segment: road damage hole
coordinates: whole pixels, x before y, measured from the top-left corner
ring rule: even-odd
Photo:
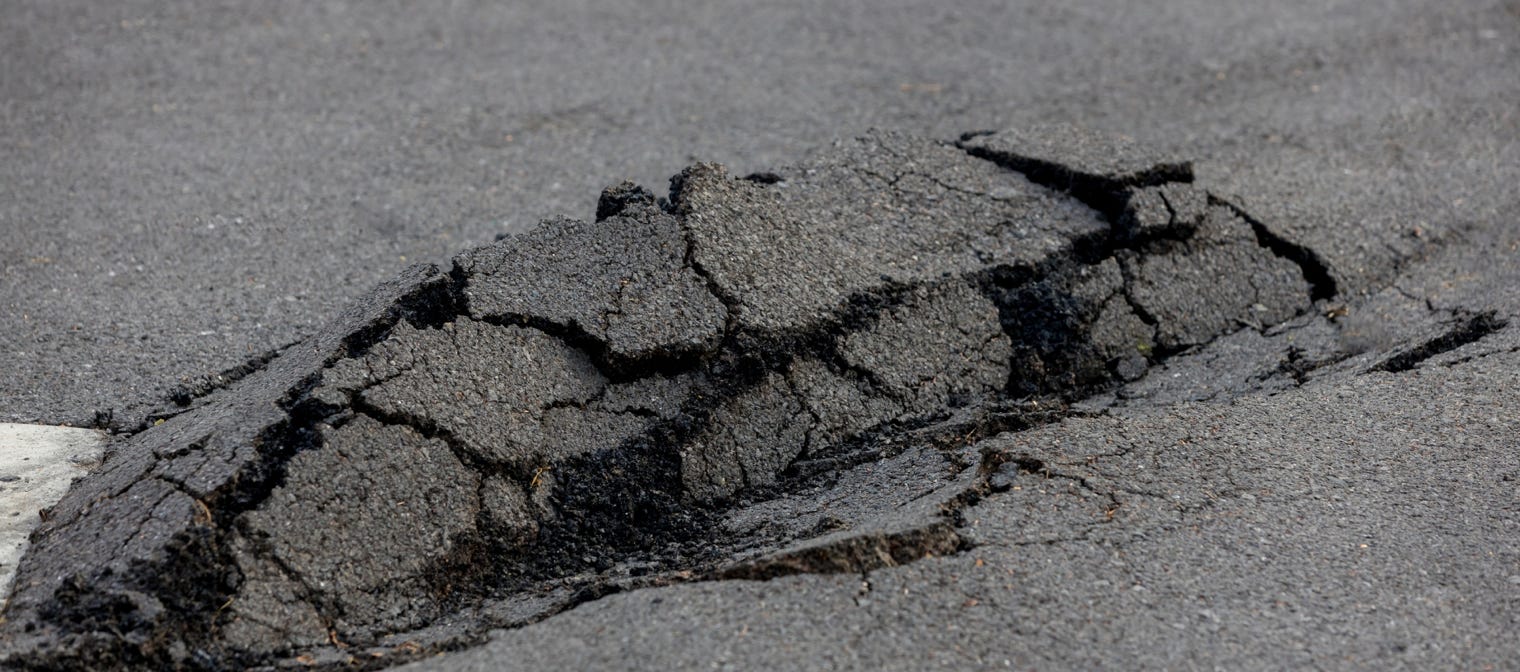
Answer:
[[[797,573],[863,572],[965,550],[960,511],[1018,478],[1055,477],[1039,458],[977,455],[978,440],[1062,419],[1071,401],[1144,376],[1149,366],[1250,324],[1273,324],[1311,310],[1314,291],[1294,259],[1263,243],[1251,220],[1195,183],[1188,162],[1155,157],[1130,140],[1054,132],[969,136],[958,146],[882,131],[828,148],[790,168],[735,180],[720,166],[700,163],[674,177],[666,200],[628,182],[603,192],[595,222],[561,220],[459,255],[449,271],[419,266],[374,290],[311,340],[289,348],[173,417],[122,440],[103,470],[65,496],[24,563],[3,624],[5,660],[37,669],[249,666],[278,663],[379,667],[478,640],[488,629],[526,624],[612,592],[692,580],[765,579]],[[1030,141],[1040,150],[1026,161],[1016,148]]]

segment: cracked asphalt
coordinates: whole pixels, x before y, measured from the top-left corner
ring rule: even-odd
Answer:
[[[299,666],[454,670],[556,668],[1512,668],[1520,615],[1520,456],[1513,441],[1520,334],[1520,231],[1512,220],[1520,174],[1520,83],[1513,77],[1520,8],[1513,0],[1449,5],[1421,2],[1222,6],[1213,3],[802,7],[782,3],[630,9],[453,7],[412,18],[401,7],[25,4],[6,9],[4,98],[0,130],[17,159],[4,163],[3,339],[10,347],[0,419],[95,426],[117,432],[102,467],[45,514],[0,621],[0,662],[25,669]]]

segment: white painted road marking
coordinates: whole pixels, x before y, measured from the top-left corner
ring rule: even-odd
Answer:
[[[0,423],[0,596],[8,596],[17,565],[28,545],[28,535],[40,522],[39,511],[56,503],[68,489],[74,479],[85,475],[100,463],[106,435],[101,431],[68,427]]]

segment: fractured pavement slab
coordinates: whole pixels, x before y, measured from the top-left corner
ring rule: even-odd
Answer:
[[[623,184],[605,194],[595,223],[551,220],[529,234],[463,253],[448,271],[422,265],[379,287],[310,340],[290,347],[171,418],[126,439],[101,470],[57,503],[20,568],[0,656],[35,668],[254,665],[316,657],[342,665],[357,651],[388,662],[450,646],[502,625],[489,605],[534,603],[523,623],[614,590],[710,577],[849,571],[899,564],[960,547],[954,516],[974,501],[989,466],[960,451],[978,437],[1058,420],[1069,402],[1143,376],[1147,368],[1249,325],[1271,324],[1310,314],[1322,289],[1302,256],[1193,180],[1189,164],[1077,129],[1051,134],[1039,160],[1061,168],[1064,184],[1016,159],[1017,147],[992,156],[954,144],[881,131],[837,144],[763,179],[733,178],[720,165],[698,164],[676,176],[665,200]],[[791,501],[788,516],[833,491],[835,478],[866,482],[904,456],[943,464],[918,485],[941,495],[893,506],[897,493],[859,503],[864,518],[819,517],[806,529],[742,525],[747,507]],[[1104,163],[1080,158],[1088,145],[1108,148]],[[419,635],[447,621],[447,637]]]

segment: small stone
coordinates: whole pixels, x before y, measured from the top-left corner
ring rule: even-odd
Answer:
[[[1016,188],[1009,186],[1000,186],[992,189],[988,192],[988,196],[994,200],[1012,200],[1022,195],[1022,192]]]
[[[1119,359],[1114,372],[1123,380],[1127,382],[1131,382],[1143,377],[1148,369],[1146,358],[1137,355]]]
[[[1000,470],[991,476],[988,483],[992,491],[1000,493],[1005,492],[1011,489],[1013,485],[1015,475],[1007,471]]]

